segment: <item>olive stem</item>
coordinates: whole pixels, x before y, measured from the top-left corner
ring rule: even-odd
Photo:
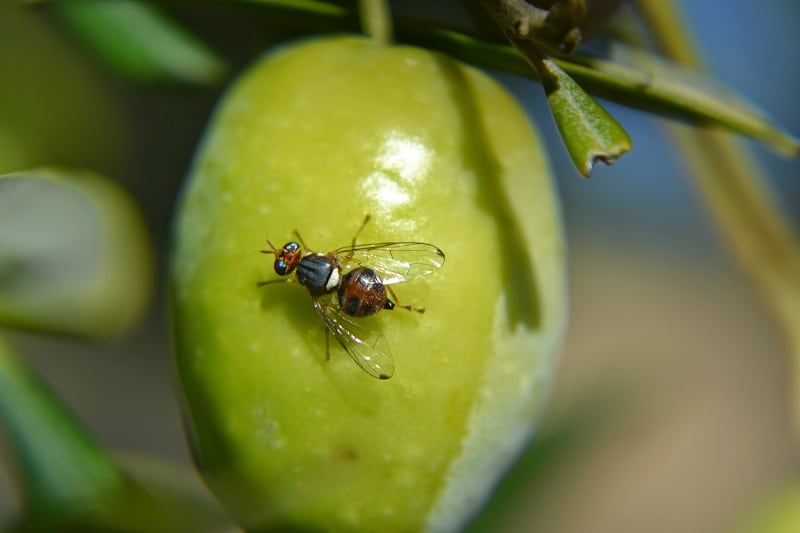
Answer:
[[[390,8],[388,4],[388,0],[359,0],[359,13],[362,31],[376,42],[381,44],[388,45],[393,41],[393,35]]]
[[[586,9],[584,0],[558,0],[547,10],[538,8],[522,0],[479,0],[481,4],[500,27],[509,40],[517,47],[520,42],[529,42],[552,54],[572,53],[581,41],[581,33],[578,27],[585,16]]]

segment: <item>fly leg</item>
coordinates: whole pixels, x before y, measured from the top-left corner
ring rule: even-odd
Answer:
[[[351,259],[353,255],[353,251],[355,250],[358,237],[364,228],[371,219],[371,215],[367,214],[364,219],[360,226],[353,236],[351,243],[351,249],[344,261],[347,262]]]
[[[330,337],[330,332],[329,332],[327,327],[323,329],[325,329],[325,333],[326,355],[326,361],[330,361],[330,345],[329,341]]]
[[[400,304],[397,297],[395,293],[390,285],[386,285],[387,290],[393,301],[392,303],[396,306],[404,309],[410,311],[416,312],[422,314],[425,312],[425,308],[414,307],[409,305]]]
[[[260,288],[267,285],[271,284],[280,283],[297,283],[296,279],[292,278],[286,278],[284,279],[277,279],[264,281],[260,281],[257,283],[257,287]]]
[[[371,215],[367,214],[364,219],[361,225],[356,232],[353,237],[351,243],[351,248],[355,249],[357,240],[358,237],[371,218]]]

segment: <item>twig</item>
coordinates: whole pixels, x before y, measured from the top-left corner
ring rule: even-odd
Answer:
[[[568,54],[574,51],[581,39],[581,33],[578,27],[585,15],[585,0],[557,0],[549,10],[538,8],[522,0],[480,0],[481,4],[500,27],[511,42],[517,47],[522,42],[529,42],[550,54]]]

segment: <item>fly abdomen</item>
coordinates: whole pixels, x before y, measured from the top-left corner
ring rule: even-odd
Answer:
[[[345,314],[357,317],[364,317],[373,315],[382,309],[394,309],[394,303],[387,296],[387,290],[380,276],[370,268],[364,267],[359,267],[346,274],[342,279],[338,292],[338,298],[340,307]]]

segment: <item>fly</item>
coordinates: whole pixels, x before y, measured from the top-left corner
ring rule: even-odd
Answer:
[[[359,366],[369,375],[378,379],[388,379],[394,374],[394,363],[388,343],[381,331],[365,327],[357,319],[374,315],[383,309],[392,310],[397,307],[422,313],[425,309],[399,304],[391,286],[430,275],[444,264],[445,255],[437,246],[419,242],[386,242],[357,245],[357,237],[371,218],[368,214],[349,245],[327,253],[311,252],[304,243],[299,233],[295,230],[296,241],[290,241],[278,249],[268,240],[269,249],[261,252],[275,256],[274,269],[279,276],[288,276],[295,272],[295,278],[259,282],[258,287],[277,282],[297,282],[308,290],[314,307],[328,331]]]

